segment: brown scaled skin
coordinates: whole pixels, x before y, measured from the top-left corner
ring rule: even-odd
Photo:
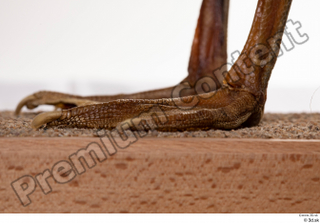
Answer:
[[[152,99],[122,99],[105,103],[81,106],[58,112],[41,114],[34,119],[33,126],[37,128],[44,124],[51,126],[76,127],[99,128],[111,128],[118,127],[139,129],[142,125],[146,129],[171,130],[201,129],[214,128],[229,129],[241,126],[250,126],[258,124],[263,114],[263,110],[266,99],[266,91],[269,78],[278,54],[282,36],[292,0],[259,0],[251,30],[242,54],[231,68],[221,86],[218,90],[196,96],[188,96],[181,98]],[[208,67],[201,59],[195,67],[199,68]],[[210,3],[219,1],[205,0],[203,6]],[[209,61],[209,54],[206,50],[205,61]],[[202,45],[201,38],[198,45]],[[193,44],[192,52],[195,52]],[[212,61],[207,63],[211,65]],[[201,20],[201,12],[199,20]]]
[[[200,14],[192,46],[192,50],[189,63],[188,76],[178,85],[185,89],[181,96],[195,95],[196,93],[194,87],[196,81],[203,77],[208,76],[217,79],[212,72],[214,70],[227,62],[227,52],[226,48],[227,38],[227,30],[228,14],[229,0],[204,0],[201,7]],[[20,102],[16,109],[15,114],[19,114],[23,106],[27,106],[27,108],[32,109],[42,104],[53,105],[59,108],[65,109],[97,102],[107,102],[119,99],[152,99],[171,98],[173,90],[177,86],[161,89],[131,94],[121,94],[109,96],[88,96],[84,97],[75,95],[46,91],[41,91],[27,97]],[[222,86],[217,86],[218,88]]]

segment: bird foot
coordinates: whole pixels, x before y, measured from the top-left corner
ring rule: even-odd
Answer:
[[[251,30],[244,48],[241,54],[249,59],[251,63],[245,63],[241,55],[228,72],[222,72],[223,74],[228,73],[219,89],[206,93],[195,95],[191,92],[188,97],[179,95],[172,98],[172,88],[165,89],[128,95],[83,97],[52,92],[39,92],[23,99],[18,105],[15,113],[19,114],[24,105],[31,109],[43,104],[53,105],[64,110],[40,114],[33,119],[32,126],[38,128],[45,124],[49,126],[90,128],[104,128],[109,129],[116,128],[141,130],[141,126],[146,130],[152,129],[163,130],[179,130],[216,128],[227,129],[257,125],[261,119],[266,99],[266,92],[270,76],[278,55],[282,37],[290,8],[292,0],[259,0]],[[200,78],[209,76],[213,80],[220,80],[215,74],[216,65],[226,60],[226,42],[227,12],[228,0],[223,1],[213,0],[203,0],[189,63],[189,74],[188,79],[193,87]],[[273,45],[267,44],[272,36],[276,40]],[[236,82],[231,81],[231,77],[238,77]],[[201,86],[207,84],[202,82]]]

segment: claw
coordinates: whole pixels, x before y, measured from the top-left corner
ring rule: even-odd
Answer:
[[[22,100],[20,102],[16,108],[15,113],[15,115],[19,115],[23,106],[27,105],[28,103],[29,102],[33,100],[34,100],[38,99],[33,95],[30,95],[26,97]],[[37,106],[31,106],[29,103],[28,108],[34,108]]]
[[[60,108],[63,109],[67,109],[72,108],[78,106],[83,106],[93,104],[98,104],[99,102],[94,101],[86,99],[84,99],[78,96],[69,95],[60,93],[52,92],[39,92],[28,96],[22,100],[21,101],[18,105],[15,111],[15,115],[19,115],[23,106],[27,106],[28,109],[33,109],[39,106],[40,105],[52,105],[56,107],[56,109]]]
[[[55,120],[61,117],[62,116],[62,112],[60,111],[54,111],[52,112],[48,112],[42,113],[36,116],[33,120],[31,124],[32,128],[37,129],[41,127],[43,125],[50,122]]]

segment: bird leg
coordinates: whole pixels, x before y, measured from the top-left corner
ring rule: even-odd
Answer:
[[[40,114],[34,119],[32,124],[35,129],[45,124],[51,126],[97,128],[140,129],[155,129],[168,131],[215,128],[228,129],[244,126],[258,125],[263,114],[264,105],[266,101],[266,91],[271,72],[276,62],[280,47],[282,37],[292,0],[259,0],[251,29],[243,51],[235,63],[228,72],[223,72],[225,79],[223,81],[220,89],[208,92],[195,87],[196,95],[180,97],[157,99],[122,99],[109,102],[82,106],[60,111]],[[208,86],[217,86],[208,78],[203,78]],[[212,72],[216,75],[223,71],[218,68]]]
[[[204,0],[201,7],[197,26],[193,42],[188,71],[188,75],[178,86],[184,89],[180,96],[196,95],[196,92],[194,88],[197,81],[203,77],[207,76],[215,78],[212,72],[215,69],[226,63],[227,59],[227,52],[226,48],[227,44],[227,30],[228,14],[229,0],[224,1],[218,0]],[[172,93],[176,86],[166,88],[130,94],[121,94],[109,96],[80,96],[55,92],[41,91],[26,97],[20,102],[15,111],[16,116],[19,114],[23,106],[27,106],[27,108],[32,109],[40,105],[54,105],[55,107],[64,109],[91,104],[95,104],[98,102],[107,102],[119,99],[155,99],[168,98],[172,97]],[[216,85],[217,90],[222,85]]]

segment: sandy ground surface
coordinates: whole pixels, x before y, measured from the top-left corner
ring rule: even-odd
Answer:
[[[167,132],[150,131],[141,135],[147,134],[147,137],[189,138],[195,137],[200,138],[251,138],[274,139],[320,139],[320,113],[315,113],[311,114],[303,113],[280,114],[266,113],[262,121],[257,127],[245,128],[234,130],[213,130],[203,131]],[[19,117],[15,117],[11,111],[2,111],[0,114],[0,137],[98,137],[99,134],[106,134],[101,132],[103,130],[91,129],[81,129],[77,128],[71,129],[65,129],[53,127],[48,128],[44,127],[38,130],[33,130],[30,125],[32,120],[38,113],[22,113]],[[128,132],[129,136],[133,132]]]

